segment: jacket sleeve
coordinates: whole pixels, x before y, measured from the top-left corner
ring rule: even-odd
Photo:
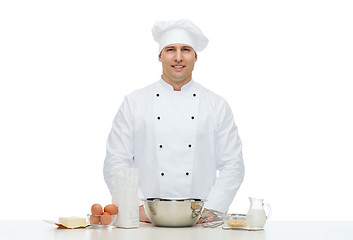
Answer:
[[[244,178],[244,165],[242,155],[242,143],[239,137],[237,127],[234,122],[232,111],[226,101],[224,100],[217,106],[217,133],[215,141],[216,146],[217,168],[219,172],[218,176],[208,195],[207,200],[208,200],[205,204],[205,208],[216,210],[222,212],[227,212],[229,207],[233,200]]]
[[[116,169],[123,167],[132,167],[133,161],[133,127],[134,121],[132,107],[130,102],[125,98],[116,115],[113,121],[112,128],[108,137],[106,147],[106,157],[104,163],[103,172],[105,181],[112,195],[113,194],[114,188],[114,180]]]

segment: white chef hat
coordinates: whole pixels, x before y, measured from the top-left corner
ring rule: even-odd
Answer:
[[[157,21],[154,25],[152,29],[153,38],[159,45],[159,54],[164,47],[170,44],[175,43],[180,43],[185,44],[190,46],[197,52],[201,51],[207,47],[208,41],[207,37],[203,34],[201,30],[188,19],[179,19],[181,20],[165,21]]]

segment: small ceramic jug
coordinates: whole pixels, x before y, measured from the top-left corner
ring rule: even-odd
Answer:
[[[260,199],[249,197],[250,203],[250,207],[247,214],[246,218],[246,222],[247,222],[249,227],[252,228],[263,228],[265,224],[267,219],[271,216],[271,208],[269,204],[263,202],[263,199]],[[265,205],[268,210],[268,214],[266,214],[264,207],[265,207]]]

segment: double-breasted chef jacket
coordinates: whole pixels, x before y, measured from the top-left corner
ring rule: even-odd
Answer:
[[[122,167],[135,167],[139,169],[139,198],[145,198],[157,197],[164,198],[195,198],[206,199],[205,208],[226,212],[242,182],[244,177],[244,166],[242,156],[242,146],[230,107],[224,99],[192,80],[183,86],[180,91],[175,91],[171,85],[160,79],[160,80],[144,88],[137,90],[126,96],[113,121],[112,128],[107,141],[107,151],[104,166],[104,177],[110,191],[114,192],[114,177],[116,169]]]

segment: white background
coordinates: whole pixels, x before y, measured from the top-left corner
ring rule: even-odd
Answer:
[[[353,220],[352,168],[353,118],[352,108],[353,52],[353,4],[350,0],[242,1],[207,0],[188,1],[93,1],[63,0],[59,1],[37,0],[27,1],[5,0],[0,3],[0,149],[1,219],[56,219],[60,216],[86,216],[92,203],[109,204],[111,199],[103,178],[102,168],[105,155],[105,143],[111,127],[112,120],[124,97],[132,91],[157,81],[161,73],[161,65],[158,61],[157,45],[152,38],[151,29],[155,21],[188,18],[201,28],[210,40],[208,47],[200,54],[193,76],[196,81],[225,98],[232,108],[242,141],[246,172],[245,180],[228,212],[246,213],[249,205],[248,196],[260,196],[272,205],[272,220]]]

